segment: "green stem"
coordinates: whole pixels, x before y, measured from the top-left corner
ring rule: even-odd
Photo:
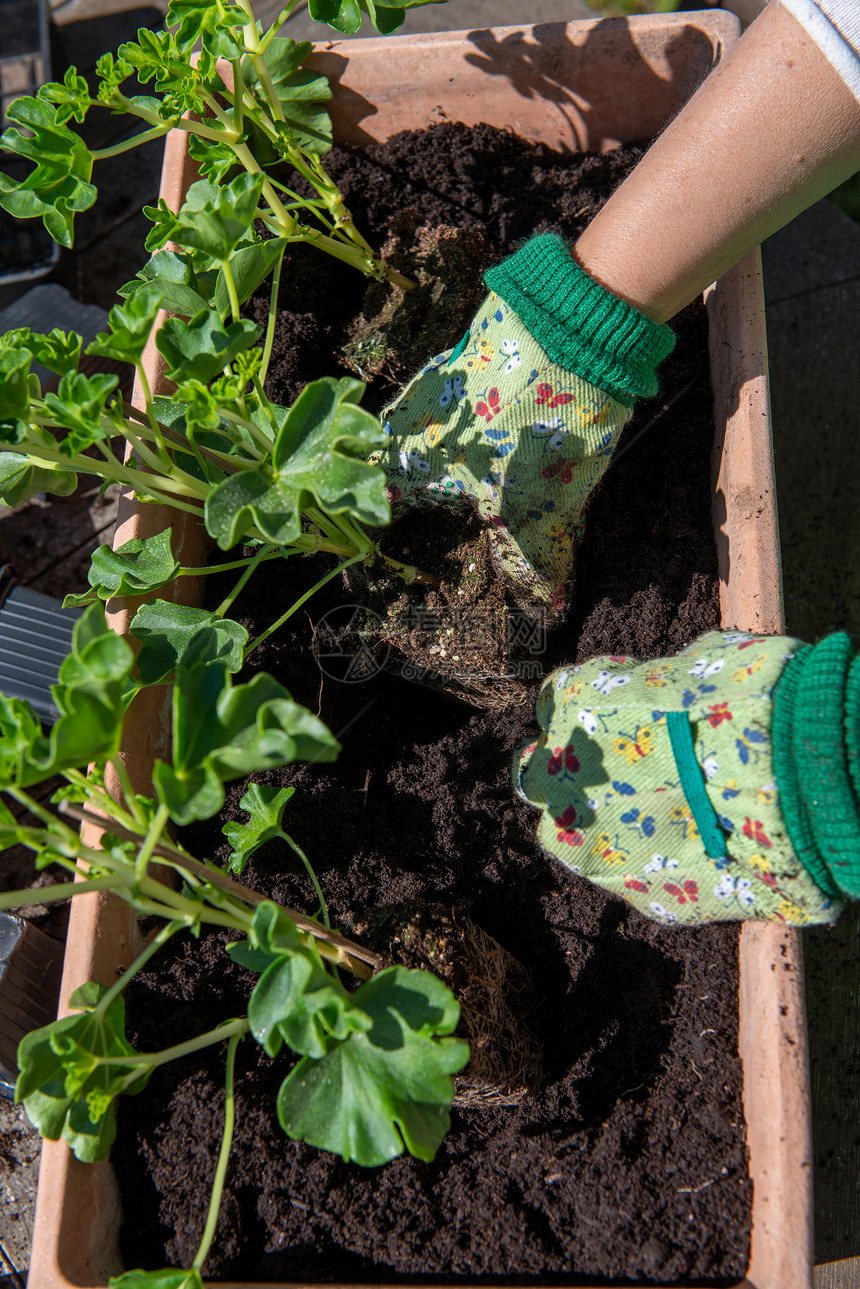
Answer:
[[[205,499],[206,487],[195,480],[193,488],[162,474],[150,475],[118,465],[113,468],[106,468],[107,464],[85,456],[66,457],[57,450],[53,450],[41,444],[24,444],[11,445],[0,444],[0,452],[14,452],[29,457],[34,463],[49,466],[59,463],[67,471],[93,476],[129,487],[156,502],[172,505],[199,516],[200,509],[187,503],[183,498]],[[152,481],[158,480],[158,488]]]
[[[21,788],[14,786],[9,786],[6,790],[10,796],[44,824],[49,829],[61,829],[69,843],[75,844],[79,840],[76,832],[67,825],[53,812],[34,799]]]
[[[143,393],[147,418],[161,457],[169,459],[160,424],[154,414],[152,406],[152,395],[144,364],[140,361],[135,364],[137,373]]]
[[[233,1136],[235,1121],[235,1105],[234,1084],[235,1054],[241,1034],[232,1034],[229,1041],[226,1062],[225,1087],[225,1117],[223,1135],[210,1200],[206,1223],[201,1241],[192,1265],[193,1269],[201,1270],[215,1236]]]
[[[165,448],[161,456],[147,448],[139,435],[126,426],[122,431],[135,453],[155,472],[162,482],[161,486],[168,490],[174,489],[179,490],[185,495],[205,497],[206,485],[201,484],[195,477],[179,467],[174,458],[169,457]],[[159,433],[159,447],[164,448],[163,441]]]
[[[361,551],[366,555],[372,551],[373,544],[364,531],[346,514],[329,516],[343,534],[354,545],[357,551]]]
[[[279,549],[264,548],[261,554],[222,564],[197,568],[189,567],[180,569],[176,576],[190,576],[201,577],[231,571],[238,568],[246,568],[252,564],[255,568],[259,562],[264,562],[268,560],[284,558],[286,553]],[[220,609],[215,611],[217,616],[224,616]]]
[[[99,1064],[104,1066],[119,1065],[145,1065],[155,1068],[184,1057],[232,1037],[240,1037],[249,1031],[249,1024],[246,1018],[237,1018],[214,1030],[209,1031],[195,1038],[155,1053],[138,1053],[119,1056],[100,1058]]]
[[[261,388],[263,387],[269,367],[273,346],[277,316],[277,307],[281,275],[284,257],[285,247],[275,265],[272,281],[266,334],[262,360],[258,375]]]
[[[258,566],[266,559],[280,552],[267,552],[264,547],[257,554],[247,565],[244,572],[232,590],[225,598],[215,611],[215,615],[220,618],[224,618],[235,600]]]
[[[235,321],[239,321],[241,315],[239,302],[235,282],[230,265],[229,258],[219,262],[227,288],[233,319]]]
[[[224,143],[235,147],[237,137],[232,130],[226,132],[206,125],[200,121],[181,117],[172,122],[169,126],[158,125],[158,119],[155,113],[139,107],[126,104],[127,110],[141,119],[153,123],[163,134],[172,129],[178,129],[188,133],[194,133],[215,142]],[[93,154],[98,157],[110,154],[107,149],[102,152]],[[136,146],[136,140],[143,136],[135,136],[135,140],[127,146]]]
[[[113,1000],[122,992],[134,977],[158,951],[177,931],[181,929],[183,924],[178,921],[173,921],[161,928],[158,933],[131,964],[100,999],[96,1010],[104,1012]]]
[[[344,537],[343,531],[337,524],[334,517],[316,507],[308,506],[304,508],[304,513],[308,520],[324,535],[331,541],[338,542]],[[356,548],[354,543],[350,540],[350,554],[356,553]]]
[[[273,444],[271,439],[250,419],[229,411],[224,407],[221,412],[227,420],[244,428],[251,434],[256,444],[264,451],[267,457],[271,454]]]
[[[359,553],[339,564],[322,578],[293,604],[284,614],[261,633],[245,650],[244,657],[246,661],[250,653],[254,650],[276,631],[312,596],[327,583],[340,573],[365,558],[364,553]]]
[[[267,175],[262,186],[262,193],[271,209],[280,229],[285,230],[287,235],[292,234],[296,226],[296,221],[286,213]],[[237,157],[249,172],[253,174],[265,174],[247,146],[243,144],[233,144],[233,149]]]
[[[278,426],[270,403],[265,393],[260,380],[259,374],[255,374],[252,379],[253,387],[258,399],[258,405],[261,411],[265,413],[272,431],[272,441],[276,440],[278,433]]]
[[[111,831],[110,825],[114,821],[142,835],[147,828],[147,820],[134,796],[133,790],[122,762],[118,759],[111,763],[117,775],[123,795],[123,800],[129,809],[124,809],[122,804],[114,800],[103,784],[98,782],[73,768],[65,769],[62,773],[68,782],[81,789],[88,803],[96,810],[104,814],[103,826],[106,833]]]
[[[158,807],[153,821],[143,845],[138,853],[135,863],[135,872],[138,880],[145,879],[149,862],[170,817],[170,813],[166,804],[161,803]]]
[[[260,53],[264,53],[280,28],[299,6],[302,0],[290,0],[282,9],[275,19],[269,30],[261,40],[259,46]]]
[[[35,904],[45,904],[96,891],[120,890],[123,885],[122,879],[112,875],[94,879],[60,884],[47,888],[42,887],[25,891],[14,891],[0,894],[0,910],[7,910]]]
[[[139,133],[131,139],[103,149],[92,150],[91,155],[94,161],[105,160],[119,155],[154,139],[164,136],[173,127],[161,125]]]
[[[253,454],[253,448],[246,441],[238,439],[233,444],[250,455],[244,460],[233,453],[225,452],[209,447],[199,449],[203,454],[228,470],[239,470],[243,464],[259,464],[260,457]],[[134,420],[140,427],[139,433],[145,437],[150,432],[144,416],[129,404],[125,402],[123,410],[126,419]],[[162,438],[168,439],[172,446],[185,450],[189,445],[182,435],[157,422]],[[231,441],[225,429],[218,430],[221,437]]]
[[[146,827],[146,817],[136,798],[134,789],[123,761],[118,756],[112,763],[125,803],[136,824],[140,827]]]
[[[321,915],[326,928],[330,930],[330,922],[326,902],[320,885],[314,870],[306,854],[288,834],[282,832],[283,838],[300,858],[310,878],[319,901]]]
[[[240,136],[243,131],[244,101],[244,95],[242,91],[243,82],[241,72],[241,59],[232,59],[231,64],[233,70],[234,92],[234,125]]]

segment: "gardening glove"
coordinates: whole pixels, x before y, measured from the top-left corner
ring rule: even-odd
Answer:
[[[572,870],[662,922],[696,923],[723,920],[776,920],[795,925],[833,922],[846,898],[860,898],[860,663],[846,634],[831,635],[814,647],[787,637],[758,637],[734,631],[708,633],[674,658],[641,663],[627,657],[606,657],[552,672],[542,687],[536,710],[542,734],[514,757],[514,779],[521,796],[541,811],[537,832],[542,847]]]
[[[441,504],[476,510],[486,526],[492,566],[514,605],[527,611],[543,609],[550,620],[563,608],[584,505],[607,465],[635,398],[657,393],[656,367],[675,345],[672,330],[651,322],[598,285],[579,268],[558,236],[541,234],[484,276],[490,292],[460,344],[432,359],[383,415],[384,429],[391,437],[390,447],[374,458],[386,471],[394,518],[407,507]]]

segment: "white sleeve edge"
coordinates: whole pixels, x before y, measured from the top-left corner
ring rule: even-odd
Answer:
[[[857,100],[860,102],[860,54],[825,15],[813,0],[778,0],[794,17],[818,46]]]

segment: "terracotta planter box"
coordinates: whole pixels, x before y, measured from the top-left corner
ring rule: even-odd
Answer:
[[[730,14],[719,11],[473,32],[330,43],[315,55],[315,63],[336,84],[332,113],[339,138],[354,142],[384,139],[396,131],[444,119],[505,124],[519,134],[558,149],[608,150],[619,143],[655,134],[737,36],[738,24]],[[740,940],[740,1037],[750,1169],[754,1184],[752,1249],[746,1289],[804,1289],[811,1284],[810,1125],[800,943],[797,931],[772,925],[744,924]],[[720,560],[722,625],[769,634],[782,629],[781,584],[768,404],[766,347],[760,261],[756,252],[707,292],[715,414],[713,515]],[[82,1165],[61,1142],[43,1144],[29,1289],[102,1286],[122,1268],[118,1252],[119,1198],[110,1163]],[[90,894],[74,902],[61,997],[87,979],[115,980],[117,969],[135,956],[136,924],[124,904]],[[145,785],[153,756],[166,754],[167,716],[157,709],[141,714],[128,745],[129,769]],[[173,206],[190,180],[182,137],[168,139],[161,195]],[[117,544],[171,521],[153,507],[138,515],[128,503],[121,514]],[[187,565],[200,538],[173,515],[174,531],[185,545],[178,557]],[[158,377],[158,357],[152,349],[151,383]],[[194,588],[183,578],[183,594],[193,597]],[[118,611],[113,624],[122,630],[125,615]]]

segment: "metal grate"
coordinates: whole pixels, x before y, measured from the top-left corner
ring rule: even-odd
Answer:
[[[79,610],[63,609],[59,601],[41,593],[16,584],[12,570],[5,565],[0,571],[0,692],[10,697],[25,699],[31,704],[45,724],[52,724],[58,714],[52,698],[51,687],[56,683],[60,664],[71,649],[73,628],[80,614]]]
[[[20,916],[0,912],[0,1092],[11,1096],[17,1076],[17,1046],[26,1033],[55,1021],[60,991],[63,956],[63,946],[33,926]]]

